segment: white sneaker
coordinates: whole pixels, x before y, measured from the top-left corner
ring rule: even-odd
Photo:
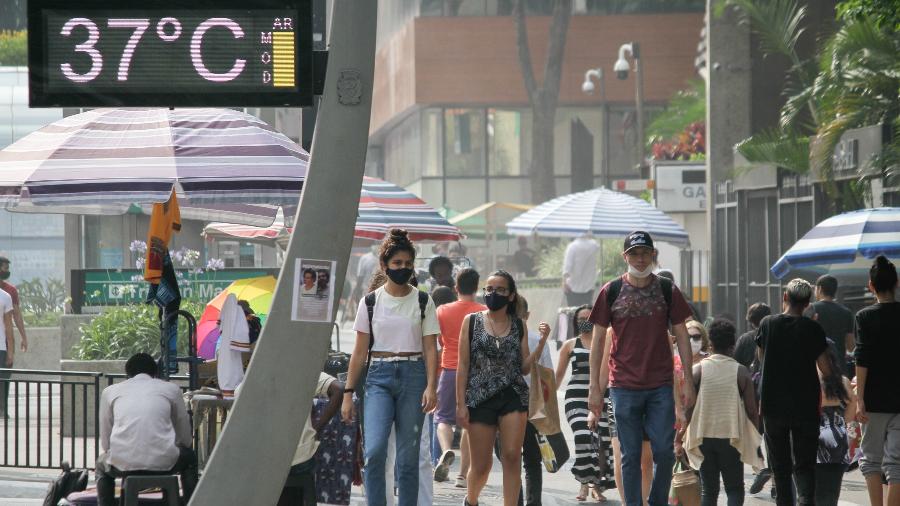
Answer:
[[[458,488],[467,488],[467,484],[466,479],[464,476],[458,476],[455,480],[455,487]]]
[[[437,466],[434,471],[434,481],[439,482],[447,481],[449,475],[450,467],[455,459],[455,455],[453,451],[448,449],[449,450],[444,451],[440,458]]]

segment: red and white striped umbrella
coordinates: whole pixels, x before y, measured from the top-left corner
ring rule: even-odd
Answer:
[[[358,240],[381,241],[393,227],[406,229],[412,241],[457,241],[461,239],[460,229],[451,224],[432,207],[410,192],[396,185],[376,178],[366,177],[363,182],[359,206],[357,223],[354,236]],[[270,227],[260,227],[220,223],[212,223],[206,226],[203,233],[206,237],[238,239],[251,242],[272,242],[285,237],[290,233],[291,229],[285,225],[285,219],[279,214]],[[284,211],[291,216],[291,207],[287,206]]]

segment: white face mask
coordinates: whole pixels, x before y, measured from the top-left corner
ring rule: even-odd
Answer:
[[[692,352],[695,356],[697,354],[701,351],[702,345],[702,340],[697,340],[691,339],[690,341]]]
[[[648,265],[645,270],[641,271],[637,269],[630,264],[628,264],[628,274],[636,278],[641,279],[648,277],[653,271],[653,265]]]

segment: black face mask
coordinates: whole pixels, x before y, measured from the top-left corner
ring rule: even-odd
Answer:
[[[484,296],[485,301],[485,305],[492,311],[496,311],[506,307],[509,302],[509,296],[505,295],[500,295],[496,293],[489,293]]]
[[[407,284],[414,273],[413,269],[409,268],[402,268],[400,269],[386,269],[385,273],[392,282],[399,285]]]
[[[6,280],[10,277],[11,273],[8,271],[2,271],[4,272],[0,272],[0,280]]]
[[[578,330],[580,334],[586,334],[592,332],[593,326],[594,324],[591,322],[586,320],[582,320],[578,322]]]

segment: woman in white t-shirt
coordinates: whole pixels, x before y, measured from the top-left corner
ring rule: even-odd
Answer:
[[[396,452],[399,495],[398,506],[416,506],[418,496],[420,437],[424,414],[434,408],[436,401],[436,337],[440,331],[433,302],[429,296],[423,312],[419,300],[419,291],[407,283],[414,272],[415,250],[405,230],[395,229],[382,244],[379,256],[381,267],[389,280],[374,292],[375,300],[371,325],[364,297],[360,302],[354,326],[357,338],[349,366],[342,411],[343,420],[350,421],[354,417],[353,392],[364,396],[364,481],[368,505],[383,506],[386,500],[385,481],[385,465],[390,431],[393,426],[396,433]],[[359,382],[369,353],[371,359],[363,390]],[[373,346],[369,352],[370,338]]]

